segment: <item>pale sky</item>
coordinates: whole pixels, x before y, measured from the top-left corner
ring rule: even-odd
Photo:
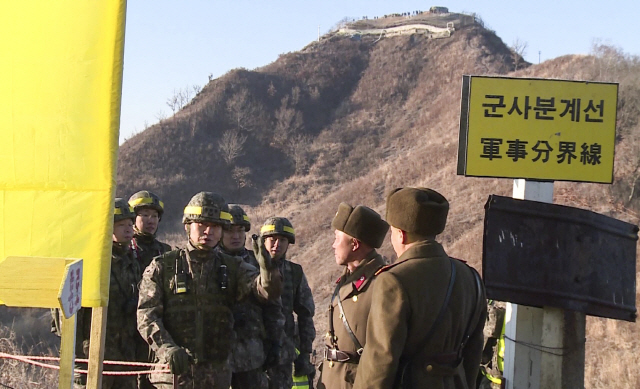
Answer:
[[[452,0],[436,3],[412,0],[272,0],[268,1],[250,0],[129,0],[127,6],[120,142],[156,123],[161,116],[171,117],[172,112],[166,101],[177,91],[194,85],[205,86],[210,76],[217,78],[234,68],[243,67],[250,70],[273,62],[280,54],[297,51],[327,32],[345,17],[355,18],[381,16],[385,14],[428,10],[432,5],[447,6],[451,12],[475,13],[509,46],[516,40],[527,43],[526,60],[535,63],[567,54],[589,54],[594,40],[615,46],[628,54],[640,56],[640,41],[637,27],[640,21],[640,1],[544,0],[529,1],[509,0]]]

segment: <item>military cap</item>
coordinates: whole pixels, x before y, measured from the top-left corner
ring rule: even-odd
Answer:
[[[195,222],[207,222],[221,224],[221,225],[230,224],[232,217],[229,212],[229,208],[227,203],[221,195],[211,192],[199,192],[193,196],[185,208],[183,216],[183,224]]]
[[[135,221],[136,215],[134,212],[133,207],[130,206],[127,201],[122,198],[116,198],[114,202],[114,222],[117,222],[121,220],[128,219]]]
[[[290,244],[295,244],[295,231],[291,223],[287,218],[281,217],[271,217],[266,220],[261,228],[260,233],[260,237],[266,237],[276,235],[280,235],[286,237]]]
[[[444,230],[449,208],[449,204],[445,197],[434,190],[426,188],[414,188],[409,187],[395,189],[387,195],[386,210],[386,219],[390,225],[399,229],[422,236],[433,236],[439,234]]]
[[[243,208],[236,204],[229,204],[229,212],[232,218],[229,225],[240,225],[245,227],[246,232],[250,231],[251,227],[251,223],[249,218]]]
[[[162,200],[154,193],[146,190],[142,190],[133,194],[129,199],[129,205],[133,207],[135,213],[138,214],[139,211],[146,208],[152,209],[157,211],[160,219],[162,218],[164,211],[164,204]]]
[[[359,205],[354,208],[344,202],[339,205],[338,210],[331,224],[332,228],[343,232],[357,239],[374,248],[379,248],[382,244],[389,228],[389,224],[383,220],[379,214],[366,206]]]

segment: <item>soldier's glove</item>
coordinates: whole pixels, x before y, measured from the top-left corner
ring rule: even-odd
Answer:
[[[276,266],[270,255],[264,244],[264,240],[260,239],[255,233],[252,237],[253,252],[260,266],[260,269],[271,270]]]
[[[315,367],[310,361],[310,355],[306,353],[302,353],[294,360],[294,374],[292,375],[298,376],[308,375],[311,379],[315,374]]]
[[[170,368],[171,373],[179,375],[187,372],[189,367],[189,355],[185,349],[177,346],[172,346],[167,351],[167,357]]]

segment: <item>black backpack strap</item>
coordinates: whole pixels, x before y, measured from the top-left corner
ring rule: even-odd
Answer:
[[[462,353],[469,339],[474,328],[477,324],[483,309],[479,309],[480,306],[484,305],[485,297],[481,290],[483,290],[481,277],[475,269],[469,266],[467,266],[472,272],[474,276],[477,296],[476,303],[473,313],[467,325],[462,342],[458,350],[458,362],[460,362],[462,358]]]
[[[446,295],[438,315],[432,325],[427,334],[420,345],[417,349],[418,351],[423,349],[432,336],[439,323],[440,323],[444,315],[446,309],[449,303],[456,277],[456,269],[454,259],[449,258],[451,267],[451,275]],[[399,379],[399,384],[401,388],[408,389],[409,382],[408,377],[410,363],[412,358],[400,362],[399,371],[400,372]]]

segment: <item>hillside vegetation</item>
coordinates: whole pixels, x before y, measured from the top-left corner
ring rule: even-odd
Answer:
[[[608,46],[594,46],[593,56],[568,55],[536,65],[527,64],[496,35],[478,23],[458,28],[449,39],[429,39],[421,34],[387,38],[328,35],[297,52],[282,54],[275,62],[254,70],[236,69],[206,85],[190,103],[174,115],[132,137],[120,147],[117,196],[127,197],[139,189],[153,190],[165,200],[167,210],[161,225],[161,237],[173,244],[184,245],[184,234],[179,223],[182,210],[192,195],[201,190],[217,191],[230,202],[243,204],[253,222],[253,233],[269,215],[287,216],[296,229],[296,245],[290,247],[289,258],[303,265],[314,294],[318,350],[327,327],[326,309],[334,283],[341,270],[334,262],[330,224],[340,202],[367,205],[384,215],[384,195],[393,188],[403,186],[424,186],[436,189],[449,199],[451,207],[447,228],[439,238],[450,255],[464,259],[477,269],[481,269],[484,204],[490,194],[511,195],[512,179],[465,178],[456,175],[461,81],[463,75],[498,75],[620,82],[614,185],[556,182],[554,202],[588,209],[637,224],[640,216],[640,125],[640,61]],[[634,355],[640,336],[638,324],[588,317],[586,388],[640,388]],[[388,240],[380,250],[391,262],[396,258]]]

